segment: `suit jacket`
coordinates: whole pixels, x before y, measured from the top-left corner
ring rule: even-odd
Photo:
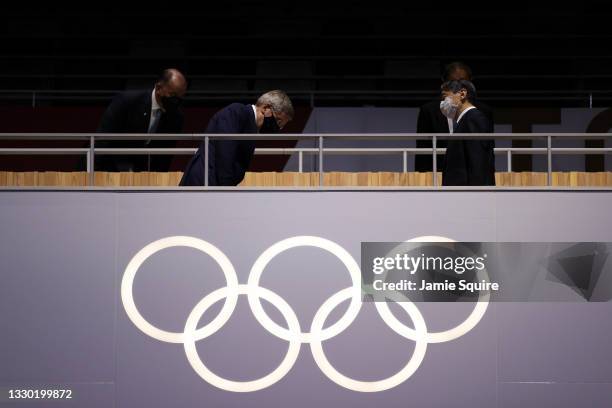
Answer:
[[[148,133],[152,104],[151,96],[152,90],[130,91],[117,94],[113,99],[103,115],[97,131],[107,133]],[[147,157],[143,155],[123,156],[100,156],[97,160],[99,170],[112,171],[145,170],[149,167]],[[183,128],[183,114],[179,111],[174,112],[162,112],[157,129],[155,133],[181,133]],[[176,141],[164,141],[154,140],[149,143],[142,140],[124,141],[104,141],[96,142],[96,147],[110,147],[114,148],[127,147],[147,147],[156,148],[176,146]],[[165,155],[152,155],[150,165],[153,170],[168,171],[170,166],[171,156]]]
[[[438,99],[421,106],[417,120],[417,133],[428,133],[449,134],[447,118],[440,112],[440,100]],[[424,172],[428,172],[432,171],[432,159],[431,155],[415,155],[415,171]],[[479,110],[487,116],[490,122],[494,124],[493,111],[488,105],[477,101],[475,105]],[[432,144],[431,140],[416,140],[416,148],[431,148]],[[437,160],[437,165],[438,169],[444,169],[445,165],[445,159],[444,155],[438,155]],[[442,148],[447,147],[447,140],[437,140],[437,147]]]
[[[98,130],[99,132],[112,133],[147,133],[149,127],[152,104],[151,97],[152,90],[146,90],[144,91],[129,91],[121,93],[115,96],[102,117]],[[155,133],[181,133],[183,126],[183,116],[180,110],[172,113],[168,112],[163,112],[160,118],[159,124]]]
[[[446,160],[443,172],[443,185],[447,186],[484,185],[495,185],[494,140],[472,140],[450,139],[447,144]],[[487,116],[478,109],[472,109],[465,113],[455,128],[454,133],[493,133],[493,124]]]
[[[243,180],[245,173],[249,166],[255,150],[255,141],[249,140],[214,140],[209,142],[209,162],[208,185],[213,186],[236,186]],[[242,133],[247,134],[258,133],[252,105],[234,103],[217,112],[208,123],[205,133]],[[181,186],[204,186],[204,158],[205,146],[203,141],[198,150],[187,165],[180,183]]]

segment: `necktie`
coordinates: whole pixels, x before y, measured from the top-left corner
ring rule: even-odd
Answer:
[[[161,109],[156,109],[152,111],[152,118],[148,129],[148,133],[155,133],[158,127],[160,118],[161,116]]]

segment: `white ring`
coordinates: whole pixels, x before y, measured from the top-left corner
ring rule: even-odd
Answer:
[[[149,323],[140,313],[135,304],[133,294],[133,284],[136,273],[146,259],[160,250],[172,247],[184,246],[200,250],[213,258],[220,266],[225,276],[227,287],[234,288],[238,285],[238,279],[234,267],[225,254],[212,244],[197,238],[186,236],[171,236],[152,242],[135,254],[126,267],[121,284],[121,297],[124,308],[131,321],[144,333],[160,341],[172,343],[183,343],[183,333],[166,331],[158,328]],[[238,295],[232,293],[227,298],[218,316],[214,318],[211,322],[197,331],[197,338],[204,338],[218,330],[230,318],[237,303]]]
[[[282,379],[292,368],[298,357],[301,343],[309,343],[316,363],[325,375],[340,386],[359,392],[374,392],[387,390],[404,382],[417,370],[424,358],[428,343],[438,343],[453,340],[467,333],[477,325],[487,310],[490,294],[481,292],[474,310],[464,322],[449,330],[429,333],[422,315],[414,303],[401,294],[395,300],[409,315],[414,323],[414,329],[403,324],[391,313],[387,302],[375,302],[377,310],[384,322],[395,332],[416,342],[412,357],[400,371],[388,378],[376,381],[360,381],[344,376],[332,366],[325,355],[322,343],[344,331],[355,319],[361,307],[361,277],[360,268],[352,256],[341,246],[324,238],[309,236],[299,236],[286,239],[271,246],[258,258],[251,269],[247,285],[240,285],[235,271],[229,259],[214,245],[194,237],[174,236],[152,242],[135,254],[126,267],[121,284],[121,298],[128,317],[144,333],[158,340],[173,343],[183,343],[188,361],[199,376],[212,385],[224,390],[236,392],[250,392],[266,388]],[[189,314],[183,333],[164,331],[150,324],[137,310],[133,296],[133,281],[138,270],[148,257],[163,249],[176,246],[184,246],[197,249],[210,255],[220,266],[225,276],[227,286],[214,291],[202,299]],[[211,372],[204,364],[197,353],[196,342],[215,333],[228,321],[235,308],[240,294],[247,295],[253,315],[264,328],[274,335],[289,342],[287,354],[279,366],[269,374],[256,380],[241,382],[224,379]],[[311,246],[323,249],[337,256],[348,269],[352,282],[352,286],[339,291],[326,300],[313,317],[310,333],[302,333],[297,316],[286,301],[272,291],[258,286],[261,275],[269,262],[277,255],[289,249],[301,246]],[[281,313],[287,322],[288,329],[276,324],[264,311],[260,298],[270,301]],[[208,308],[223,298],[226,299],[220,313],[208,324],[197,330],[199,321]],[[337,322],[327,328],[323,329],[326,320],[339,303],[351,298],[348,310]],[[405,242],[457,242],[445,237],[423,236]],[[477,273],[478,277],[490,281],[485,269]]]
[[[427,332],[427,343],[440,343],[450,341],[458,338],[464,335],[473,329],[480,321],[484,315],[489,305],[490,296],[490,292],[479,292],[479,297],[472,312],[465,321],[451,329],[437,332]],[[399,334],[411,340],[415,341],[417,334],[414,329],[407,326],[397,319],[390,310],[386,301],[384,302],[375,302],[376,307],[382,319],[395,331]],[[435,236],[422,236],[411,239],[405,242],[458,242],[447,237]],[[478,279],[483,279],[489,282],[488,274],[483,270],[477,272]]]
[[[336,369],[331,364],[325,355],[321,341],[314,341],[310,343],[311,352],[315,361],[321,370],[330,380],[343,387],[354,391],[363,392],[378,392],[390,389],[404,382],[417,370],[424,358],[427,347],[427,342],[426,338],[427,330],[425,320],[416,306],[411,301],[398,303],[410,316],[414,323],[417,334],[413,354],[407,364],[399,371],[395,374],[383,380],[371,381],[361,381],[350,378],[342,374]],[[343,301],[351,296],[348,288],[337,293],[324,302],[315,315],[311,328],[311,333],[316,333],[320,331],[324,324],[326,319],[334,308]]]
[[[288,304],[279,296],[270,290],[260,287],[254,287],[246,285],[240,285],[233,290],[226,287],[218,289],[205,297],[197,304],[190,314],[185,325],[184,347],[188,361],[199,376],[208,383],[223,390],[235,392],[250,392],[267,388],[280,380],[290,371],[298,357],[301,345],[298,339],[300,328],[297,316]],[[289,343],[287,354],[279,366],[266,376],[250,381],[234,381],[223,378],[215,374],[207,368],[199,357],[195,343],[199,339],[195,335],[197,325],[201,317],[209,307],[224,297],[234,296],[240,294],[246,294],[264,298],[275,306],[281,313],[287,322],[289,329],[293,334],[293,338]]]
[[[278,242],[270,247],[260,255],[251,269],[248,280],[248,285],[259,288],[259,282],[264,269],[275,256],[291,248],[303,246],[309,246],[321,248],[333,254],[341,260],[348,270],[352,281],[352,286],[348,289],[352,292],[350,305],[345,314],[335,323],[319,333],[321,337],[315,340],[322,341],[334,337],[343,331],[354,321],[358,314],[362,304],[360,283],[361,279],[360,267],[351,255],[344,248],[332,241],[317,236],[296,236]],[[287,341],[294,341],[294,334],[272,320],[265,312],[258,297],[254,297],[249,294],[248,298],[249,304],[258,322],[271,333],[278,337]],[[299,341],[305,343],[313,342],[312,333],[299,333]]]

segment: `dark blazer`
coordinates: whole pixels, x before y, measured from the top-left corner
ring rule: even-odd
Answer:
[[[214,140],[209,142],[209,162],[208,185],[213,186],[236,186],[242,181],[252,159],[255,148],[255,141],[249,140]],[[258,133],[252,105],[234,103],[217,112],[210,120],[204,133],[240,133],[249,134]],[[188,164],[179,185],[184,186],[204,186],[204,158],[205,146],[203,141],[198,150]]]
[[[152,104],[151,97],[152,89],[141,91],[129,91],[117,94],[107,108],[102,117],[97,131],[107,133],[148,133]],[[100,165],[106,170],[121,170],[125,167],[135,170],[145,170],[147,157],[143,155],[137,156],[101,156]],[[183,115],[180,111],[162,113],[156,133],[181,133],[183,128]],[[172,147],[176,145],[176,141],[153,141],[149,142],[140,140],[133,141],[105,141],[97,142],[97,147]],[[155,170],[167,171],[172,157],[154,155],[152,159],[152,167],[162,167]]]
[[[147,133],[149,127],[152,104],[151,97],[152,89],[142,91],[129,91],[117,94],[113,99],[102,117],[98,130],[99,132],[114,133]],[[182,131],[183,125],[183,115],[179,110],[173,113],[167,112],[162,113],[156,133],[178,133]]]
[[[431,133],[448,134],[449,130],[448,126],[447,119],[440,111],[440,100],[438,99],[421,106],[417,120],[417,133]],[[432,171],[432,159],[431,155],[415,155],[415,171],[424,172],[428,172]],[[487,116],[490,122],[494,124],[493,111],[488,105],[477,101],[475,105],[479,110]],[[416,148],[431,148],[432,144],[431,140],[416,140]],[[445,156],[440,154],[437,157],[437,167],[439,170],[444,169],[445,163]],[[437,147],[442,148],[447,147],[447,140],[437,140]]]
[[[486,185],[495,185],[494,140],[473,140],[449,139],[447,145],[445,166],[443,172],[443,185],[447,186]],[[493,133],[493,124],[487,116],[478,109],[472,109],[465,113],[455,128],[454,133]]]

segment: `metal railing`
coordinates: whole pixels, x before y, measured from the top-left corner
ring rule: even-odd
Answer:
[[[86,159],[86,168],[90,185],[94,185],[95,177],[95,155],[193,155],[197,149],[193,148],[96,148],[95,143],[99,140],[146,140],[203,141],[205,166],[204,186],[208,187],[208,143],[213,140],[309,140],[317,142],[317,147],[274,148],[259,148],[254,151],[258,155],[287,155],[298,154],[298,171],[303,173],[303,163],[304,155],[316,155],[318,159],[319,187],[324,186],[324,154],[361,155],[384,155],[397,154],[402,156],[402,172],[408,172],[408,156],[427,154],[432,156],[432,174],[434,187],[438,187],[438,173],[437,154],[444,154],[446,149],[437,147],[437,141],[450,139],[531,140],[545,140],[547,147],[506,147],[493,149],[496,155],[505,155],[507,159],[507,171],[512,172],[512,154],[531,155],[546,155],[547,167],[547,185],[552,186],[552,158],[554,154],[573,155],[612,154],[612,148],[600,147],[579,148],[553,147],[553,140],[573,139],[588,140],[604,140],[612,138],[612,133],[489,133],[467,134],[386,133],[342,134],[284,134],[274,135],[252,134],[131,134],[78,133],[0,133],[0,140],[34,141],[88,141],[90,146],[81,148],[46,147],[42,148],[0,148],[0,155],[84,155]],[[326,139],[332,140],[432,140],[432,148],[332,148],[323,146]]]
[[[235,54],[229,55],[218,54],[184,55],[169,57],[175,59],[185,61],[245,61],[256,60],[279,61],[353,61],[357,60],[382,61],[448,61],[469,59],[471,61],[504,61],[551,60],[561,61],[570,60],[612,60],[612,54],[545,54],[541,53],[535,54],[506,54],[500,55],[479,54],[475,55],[453,54],[409,55],[386,54],[346,55],[303,54],[297,55],[246,54],[242,55]],[[168,56],[161,54],[136,55],[106,54],[90,54],[81,53],[77,54],[0,54],[1,59],[28,60],[36,60],[89,61],[93,60],[100,61],[151,61],[168,60]],[[244,41],[244,36],[239,36],[235,38]],[[576,38],[572,35],[565,38]],[[47,33],[44,38],[50,38]],[[344,38],[356,38],[352,36]]]
[[[612,99],[612,90],[577,89],[555,90],[538,89],[528,90],[500,90],[479,91],[480,99],[487,102],[545,102],[549,101],[574,103],[578,106],[592,108],[596,105],[607,106]],[[340,100],[346,101],[361,101],[366,99],[371,101],[408,102],[421,104],[426,101],[440,96],[436,91],[428,90],[375,90],[371,89],[361,90],[322,90],[286,89],[294,101],[302,101],[315,108],[316,102],[326,102]],[[28,103],[34,108],[44,102],[81,102],[108,103],[113,96],[126,90],[81,89],[77,90],[19,89],[0,89],[0,100],[11,101],[20,101]],[[185,98],[187,102],[193,103],[250,100],[261,94],[262,90],[252,89],[213,89],[209,90],[191,89]]]

